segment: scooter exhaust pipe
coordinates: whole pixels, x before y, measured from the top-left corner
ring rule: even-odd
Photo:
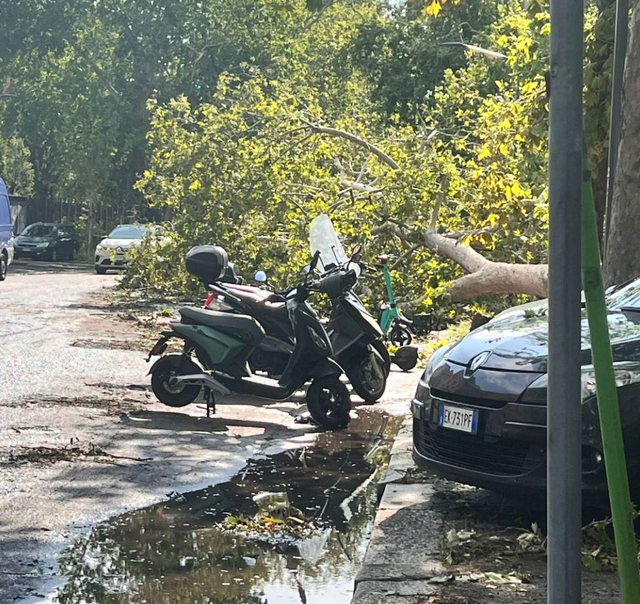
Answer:
[[[230,395],[232,391],[210,375],[205,373],[200,373],[198,374],[192,374],[177,376],[170,379],[170,384],[173,385],[182,383],[190,385],[197,385],[203,387],[209,388],[212,392],[216,392],[222,395]]]

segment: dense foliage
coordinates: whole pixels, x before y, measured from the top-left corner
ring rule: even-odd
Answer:
[[[549,15],[543,2],[529,3],[526,9],[516,0],[466,2],[354,0],[209,0],[204,3],[106,0],[99,2],[18,0],[8,14],[10,38],[0,52],[0,69],[9,75],[8,88],[21,102],[5,102],[4,132],[19,134],[32,151],[37,193],[84,200],[88,213],[98,204],[116,199],[127,216],[165,220],[169,226],[161,240],[145,244],[124,279],[125,286],[178,291],[198,287],[182,270],[182,256],[192,245],[214,242],[225,246],[241,272],[248,274],[262,267],[279,286],[287,283],[308,260],[307,232],[310,220],[321,211],[329,213],[348,246],[364,239],[367,259],[393,251],[399,258],[393,274],[402,297],[421,310],[433,307],[460,269],[429,252],[421,243],[421,233],[428,229],[454,234],[493,260],[543,263],[546,259],[547,201],[546,197],[547,113],[544,77],[548,62]],[[595,141],[607,114],[592,100]],[[592,64],[608,56],[591,34]],[[603,24],[594,11],[589,20],[590,31]],[[382,284],[371,282],[374,293],[380,294]]]
[[[149,140],[153,153],[149,168],[138,185],[154,206],[165,208],[174,225],[173,244],[159,254],[166,265],[156,263],[128,276],[130,285],[186,287],[185,275],[173,269],[190,245],[216,241],[227,247],[240,269],[247,273],[262,267],[282,286],[308,259],[307,232],[309,220],[320,212],[328,212],[349,244],[365,239],[368,257],[392,251],[401,257],[394,276],[403,296],[422,308],[431,308],[445,283],[459,270],[420,246],[420,233],[434,222],[440,231],[478,234],[460,237],[482,248],[489,257],[506,260],[545,261],[546,242],[546,115],[543,72],[546,53],[547,15],[544,11],[528,14],[515,2],[494,7],[499,17],[484,32],[486,46],[505,54],[504,61],[460,49],[462,67],[444,70],[439,83],[421,100],[411,119],[375,94],[370,75],[351,50],[363,44],[362,33],[373,23],[384,24],[392,18],[372,5],[354,14],[350,6],[338,2],[297,35],[277,78],[256,66],[247,64],[245,73],[222,77],[210,102],[194,105],[185,96],[154,107]],[[326,126],[355,135],[379,148],[397,165],[397,169],[361,145],[321,130]],[[390,221],[408,226],[408,237],[400,240],[392,230],[379,228]],[[334,68],[323,73],[315,66],[334,57],[342,71],[337,82]]]

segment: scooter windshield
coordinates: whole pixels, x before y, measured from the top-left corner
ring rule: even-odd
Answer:
[[[350,261],[328,215],[322,214],[313,219],[310,225],[310,250],[312,257],[316,251],[320,251],[320,262],[325,269],[331,265],[344,265]]]

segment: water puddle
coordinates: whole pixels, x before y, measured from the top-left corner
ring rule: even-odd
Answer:
[[[276,604],[349,603],[353,592],[353,581],[364,556],[375,510],[375,475],[388,458],[390,443],[402,419],[361,409],[347,431],[322,433],[312,446],[250,461],[245,468],[228,482],[209,488],[180,495],[167,502],[120,516],[97,526],[88,536],[79,540],[65,552],[60,560],[60,571],[67,581],[48,601],[64,603],[87,602],[114,603],[165,603]],[[247,532],[230,527],[237,518],[252,519],[258,510],[252,496],[264,491],[285,493],[292,507],[304,521],[298,531],[269,533],[269,526],[263,533]]]

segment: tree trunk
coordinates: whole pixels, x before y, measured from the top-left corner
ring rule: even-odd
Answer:
[[[469,246],[459,243],[453,239],[434,232],[426,232],[424,236],[424,243],[430,250],[459,264],[468,274],[451,282],[450,296],[452,301],[457,301],[475,298],[480,296],[501,294],[520,293],[542,298],[547,297],[548,277],[548,268],[546,264],[517,264],[489,261]]]
[[[640,275],[640,255],[638,251],[638,242],[640,234],[640,101],[640,23],[640,1],[636,0],[633,6],[630,28],[629,44],[627,49],[623,88],[621,133],[611,210],[611,221],[608,232],[604,271],[606,285],[618,284]]]

